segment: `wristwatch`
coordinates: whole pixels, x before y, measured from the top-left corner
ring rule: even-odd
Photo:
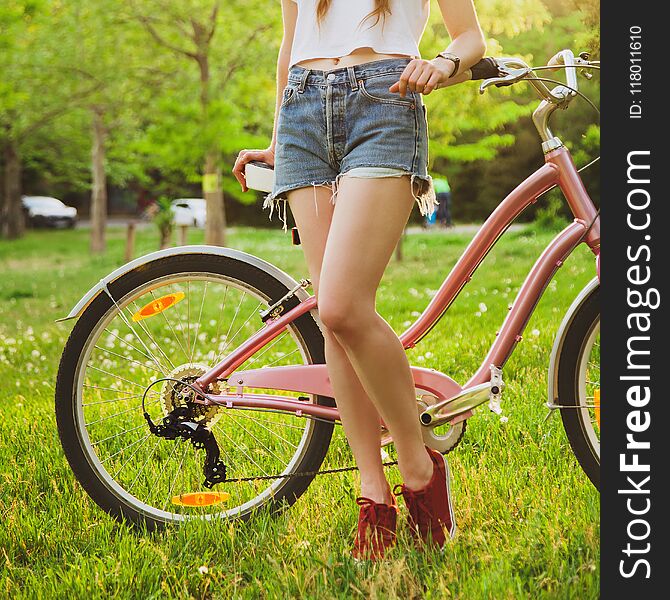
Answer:
[[[441,57],[450,60],[455,64],[455,68],[449,77],[450,78],[454,77],[458,72],[460,64],[460,58],[454,54],[449,52],[441,52],[436,55],[435,59],[436,58]]]

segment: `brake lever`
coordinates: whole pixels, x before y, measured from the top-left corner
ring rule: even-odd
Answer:
[[[506,73],[506,76],[487,79],[482,82],[479,89],[481,95],[484,93],[489,86],[494,85],[497,87],[503,87],[510,86],[527,76],[531,72],[531,68],[523,68],[508,70],[501,68],[500,71]]]

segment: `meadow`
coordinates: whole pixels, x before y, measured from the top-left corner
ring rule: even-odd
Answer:
[[[0,243],[0,398],[3,424],[0,428],[0,598],[453,598],[468,599],[567,598],[586,599],[599,597],[599,496],[572,454],[558,414],[546,418],[547,370],[552,343],[561,318],[578,292],[595,274],[593,255],[580,247],[559,271],[538,306],[514,355],[505,366],[504,419],[481,407],[468,424],[466,436],[450,455],[459,535],[443,552],[416,552],[404,531],[389,561],[359,566],[348,555],[356,523],[356,473],[318,476],[295,505],[275,519],[262,515],[247,522],[192,523],[157,534],[139,533],[105,515],[83,491],[68,466],[59,443],[54,416],[54,389],[58,360],[73,323],[56,323],[94,283],[122,263],[125,230],[110,229],[105,257],[90,256],[87,231],[31,231],[22,240]],[[410,363],[443,371],[462,384],[477,369],[532,263],[554,233],[531,228],[505,234],[448,313],[418,345],[407,352]],[[470,235],[430,232],[406,235],[403,262],[391,261],[379,290],[378,311],[399,334],[420,314],[470,239]],[[271,261],[297,279],[308,276],[301,250],[280,230],[230,228],[229,245]],[[336,428],[324,468],[351,462],[341,430]],[[156,250],[158,242],[153,228],[138,232],[136,255]],[[388,470],[393,483],[400,482],[396,468]],[[193,231],[189,243],[201,242],[201,233]]]

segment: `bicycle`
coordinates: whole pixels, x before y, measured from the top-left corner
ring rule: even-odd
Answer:
[[[235,249],[201,246],[185,246],[152,253],[115,270],[87,292],[64,320],[78,318],[65,347],[59,365],[55,399],[59,437],[71,468],[89,496],[112,517],[152,529],[193,519],[248,518],[259,508],[279,511],[295,502],[318,473],[352,470],[349,466],[320,472],[338,415],[328,377],[316,298],[308,293],[309,279],[296,281],[271,263]],[[599,215],[582,182],[569,151],[548,127],[554,110],[567,107],[578,92],[577,72],[587,75],[600,64],[563,49],[544,66],[532,68],[517,58],[484,59],[481,90],[528,81],[543,98],[532,116],[545,152],[545,164],[512,191],[487,219],[421,315],[399,336],[406,350],[415,346],[442,317],[498,239],[521,211],[554,186],[561,188],[576,219],[553,239],[529,272],[494,342],[476,373],[462,386],[441,371],[411,366],[425,444],[446,454],[457,445],[475,408],[488,401],[490,410],[499,412],[503,384],[502,371],[544,290],[562,263],[578,245],[585,242],[596,256],[596,275],[581,291],[566,314],[556,336],[550,362],[548,407],[560,410],[571,447],[590,480],[599,487],[600,440],[599,353],[599,260],[600,234]],[[567,85],[536,76],[536,70],[565,68]],[[380,446],[393,441],[381,425]],[[225,481],[227,492],[215,489]],[[544,82],[557,84],[551,91]]]

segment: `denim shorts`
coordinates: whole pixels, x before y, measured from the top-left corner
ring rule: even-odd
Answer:
[[[426,108],[420,93],[407,91],[405,98],[387,89],[398,80],[411,58],[403,57],[377,60],[327,71],[309,69],[294,64],[289,70],[287,86],[283,90],[277,124],[273,189],[264,199],[263,209],[270,207],[270,220],[275,206],[281,216],[280,203],[284,203],[283,223],[286,231],[286,192],[303,187],[313,187],[316,205],[316,186],[326,186],[332,189],[331,204],[335,204],[339,179],[346,174],[352,177],[382,177],[410,175],[411,189],[422,215],[430,214],[438,203],[428,171],[428,138]]]

